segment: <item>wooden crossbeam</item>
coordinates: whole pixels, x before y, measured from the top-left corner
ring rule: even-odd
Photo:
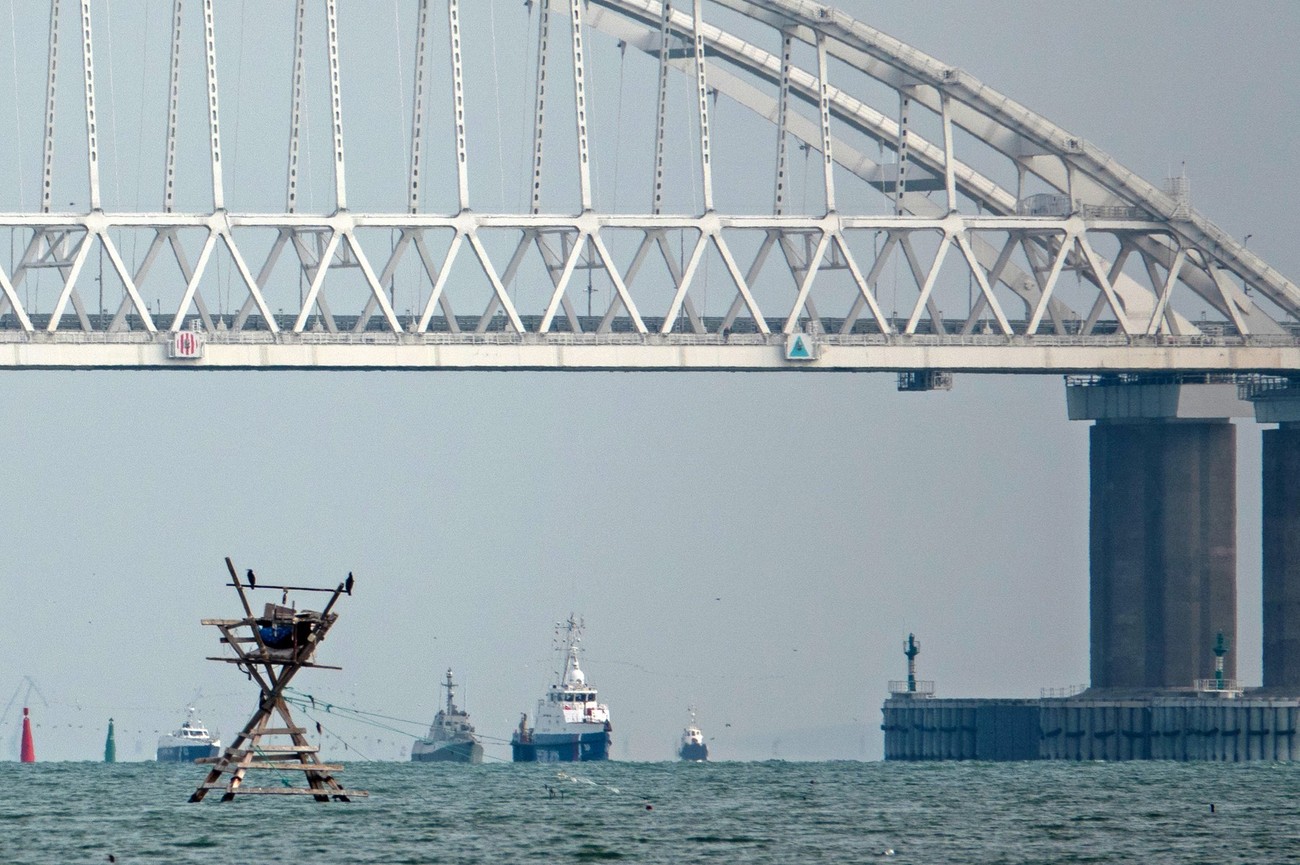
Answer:
[[[241,787],[224,795],[222,801],[229,801],[228,797],[232,798],[237,795],[314,795],[318,799],[323,801],[331,797],[321,795],[316,789],[297,787],[275,787],[263,788]],[[332,795],[337,801],[347,801],[352,797],[368,797],[368,791],[348,790],[346,795]],[[200,787],[201,790],[210,789],[214,790],[225,789],[223,784]]]
[[[327,593],[331,593],[336,590],[332,588],[308,587],[260,584],[255,586],[247,586],[251,590],[260,589],[290,591]],[[237,583],[228,583],[227,586],[237,586]]]
[[[248,659],[210,656],[205,658],[207,660],[225,663],[242,665],[248,663]],[[342,670],[343,668],[338,666],[318,664],[305,662],[295,665],[299,668],[307,668],[337,670]]]
[[[294,771],[343,771],[343,764],[306,763],[289,760],[279,759],[270,760],[264,759],[245,762],[241,761],[240,765],[247,769],[264,769]],[[222,763],[224,758],[220,757],[213,758],[200,758],[194,762],[209,765]]]

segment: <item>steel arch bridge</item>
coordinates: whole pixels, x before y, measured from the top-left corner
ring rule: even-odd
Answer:
[[[173,0],[162,138],[153,210],[109,204],[101,156],[106,126],[92,0],[49,0],[40,207],[0,214],[0,230],[21,253],[0,270],[0,368],[642,369],[1065,372],[1283,372],[1300,368],[1300,288],[1191,207],[1185,177],[1153,185],[1090,144],[973,78],[822,3],[784,0],[528,0],[528,95],[512,103],[469,45],[461,0],[407,0],[404,91],[366,84],[367,64],[350,71],[345,34],[361,15],[330,0],[300,0],[264,14],[286,18],[283,54],[283,114],[255,119],[283,141],[279,212],[240,210],[241,189],[229,187],[221,89],[232,70],[213,0]],[[349,208],[348,93],[402,105],[406,167],[400,207]],[[519,208],[481,208],[482,148],[473,128],[487,98],[522,127],[527,194]],[[637,204],[601,193],[594,166],[613,138],[615,159],[636,149]],[[626,95],[621,64],[616,112],[601,98],[593,58],[615,56],[636,67]],[[329,166],[313,170],[307,117],[318,101],[328,117]],[[74,175],[88,206],[69,213],[56,206]],[[318,181],[330,190],[326,207],[304,206],[305,190]],[[201,177],[202,206],[181,206],[195,177]]]

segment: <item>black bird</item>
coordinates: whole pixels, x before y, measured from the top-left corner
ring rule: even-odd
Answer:
[[[354,577],[352,572],[349,573],[344,585],[345,593],[350,596],[354,585]]]
[[[251,568],[247,570],[247,578],[248,584],[250,588],[255,588],[255,574]]]

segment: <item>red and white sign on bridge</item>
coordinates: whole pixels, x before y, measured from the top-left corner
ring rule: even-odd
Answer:
[[[193,331],[179,331],[174,334],[170,345],[169,357],[173,359],[199,359],[203,357],[204,342],[201,333]]]

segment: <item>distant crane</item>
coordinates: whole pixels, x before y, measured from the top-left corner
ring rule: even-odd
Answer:
[[[30,698],[34,692],[39,699],[42,706],[48,709],[49,705],[36,683],[30,676],[23,676],[23,680],[17,686],[0,717],[0,727],[4,727],[9,723],[11,711],[15,705],[26,706],[30,704]],[[18,738],[21,734],[21,725],[17,725],[10,753],[17,755],[20,749]],[[23,692],[23,683],[26,683],[26,690]],[[22,692],[21,702],[19,698],[20,692]]]

